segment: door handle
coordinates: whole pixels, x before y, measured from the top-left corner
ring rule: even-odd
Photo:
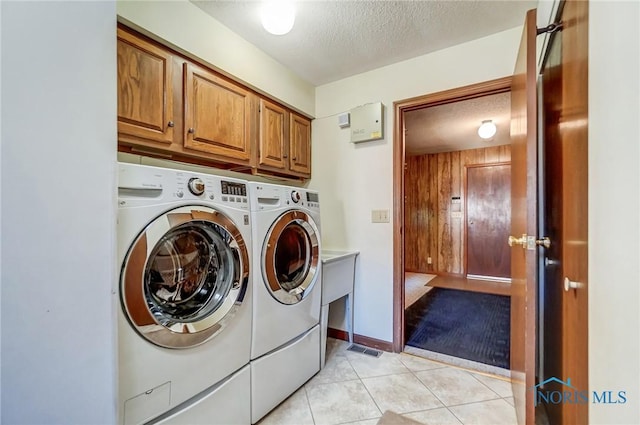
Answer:
[[[544,259],[544,263],[545,267],[557,266],[561,263],[557,260],[550,259],[546,257]]]
[[[551,245],[551,241],[548,237],[544,237],[540,239],[537,239],[535,242],[537,246],[541,246],[548,249]]]
[[[568,277],[565,277],[564,282],[564,288],[565,292],[569,292],[571,288],[572,289],[576,289],[576,290],[583,287],[583,283],[575,281],[571,281]]]
[[[511,248],[515,245],[521,245],[523,249],[526,247],[527,243],[527,236],[528,235],[524,234],[519,238],[517,238],[513,236],[509,236],[508,240],[508,244]]]

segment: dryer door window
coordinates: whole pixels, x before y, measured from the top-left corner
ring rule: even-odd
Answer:
[[[284,304],[294,304],[299,302],[309,294],[317,279],[317,272],[319,256],[319,243],[318,230],[312,218],[306,213],[299,211],[291,211],[280,216],[273,225],[268,234],[263,252],[263,276],[267,284],[267,288],[275,299]]]
[[[124,262],[121,285],[121,295],[123,306],[131,322],[140,334],[155,344],[171,348],[186,348],[202,343],[222,330],[244,298],[248,282],[248,257],[246,245],[238,230],[227,217],[212,209],[204,207],[182,207],[170,211],[157,218],[141,233],[133,244]]]

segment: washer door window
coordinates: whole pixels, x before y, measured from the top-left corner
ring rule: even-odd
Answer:
[[[264,278],[267,288],[275,299],[284,304],[296,304],[306,297],[310,292],[317,279],[319,252],[319,234],[316,224],[310,216],[303,212],[294,210],[281,215],[272,226],[267,235],[262,257]]]
[[[224,215],[209,207],[179,207],[158,217],[143,230],[131,246],[124,262],[121,277],[121,299],[124,310],[134,328],[145,338],[156,345],[171,348],[185,348],[200,344],[211,338],[223,329],[242,302],[248,285],[249,267],[247,248],[244,240],[233,222]]]

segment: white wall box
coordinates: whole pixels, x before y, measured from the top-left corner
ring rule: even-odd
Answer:
[[[350,111],[351,119],[351,142],[356,143],[368,141],[378,140],[383,138],[383,113],[384,107],[381,102],[362,105]]]

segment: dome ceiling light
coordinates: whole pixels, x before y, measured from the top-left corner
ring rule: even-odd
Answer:
[[[479,128],[478,129],[478,135],[483,139],[490,139],[496,134],[497,128],[495,124],[492,120],[483,120]]]
[[[274,35],[283,35],[288,33],[293,27],[295,19],[295,9],[292,1],[284,0],[268,0],[263,2],[261,10],[261,21],[265,30]]]

